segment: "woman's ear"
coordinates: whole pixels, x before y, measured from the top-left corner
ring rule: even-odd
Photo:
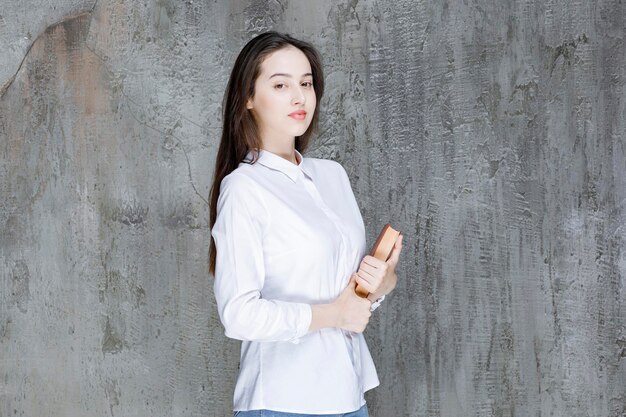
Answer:
[[[251,103],[251,99],[248,99],[246,103],[246,108],[249,109],[249,110],[253,108],[252,101]]]

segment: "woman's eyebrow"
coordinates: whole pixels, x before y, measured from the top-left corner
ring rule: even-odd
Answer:
[[[292,76],[291,74],[281,73],[276,73],[272,75],[267,79],[270,79],[276,76],[284,76],[290,78],[292,78]],[[302,75],[302,77],[311,76],[312,76],[312,73],[306,73]]]

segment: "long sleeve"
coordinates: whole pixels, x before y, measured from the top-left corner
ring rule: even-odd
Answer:
[[[229,175],[222,180],[218,201],[216,222],[211,231],[217,250],[214,289],[218,310],[227,337],[241,340],[258,341],[290,341],[298,344],[298,338],[306,334],[312,319],[311,306],[305,303],[290,302],[260,298],[265,278],[265,272],[262,241],[264,233],[270,225],[267,210],[251,179],[241,175]]]

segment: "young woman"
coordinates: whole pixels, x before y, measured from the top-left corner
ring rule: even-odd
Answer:
[[[214,289],[219,315],[228,337],[242,340],[240,369],[234,393],[235,416],[300,416],[323,415],[360,417],[368,415],[364,392],[380,384],[363,333],[373,310],[396,285],[395,269],[402,246],[402,235],[396,242],[390,259],[386,262],[365,255],[367,251],[364,224],[344,168],[337,162],[303,156],[312,133],[317,127],[324,84],[321,61],[315,48],[310,44],[276,32],[266,32],[249,41],[237,58],[225,92],[223,114],[223,129],[210,196],[210,223],[211,227],[210,272],[215,276]],[[354,291],[357,283],[370,292],[369,298],[360,298]]]

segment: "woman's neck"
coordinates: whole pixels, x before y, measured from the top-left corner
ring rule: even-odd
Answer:
[[[294,144],[293,146],[293,142],[290,147],[285,148],[284,146],[280,147],[276,146],[269,146],[263,145],[262,148],[263,149],[279,156],[283,158],[296,165],[299,165],[301,161],[299,159],[296,154]]]

